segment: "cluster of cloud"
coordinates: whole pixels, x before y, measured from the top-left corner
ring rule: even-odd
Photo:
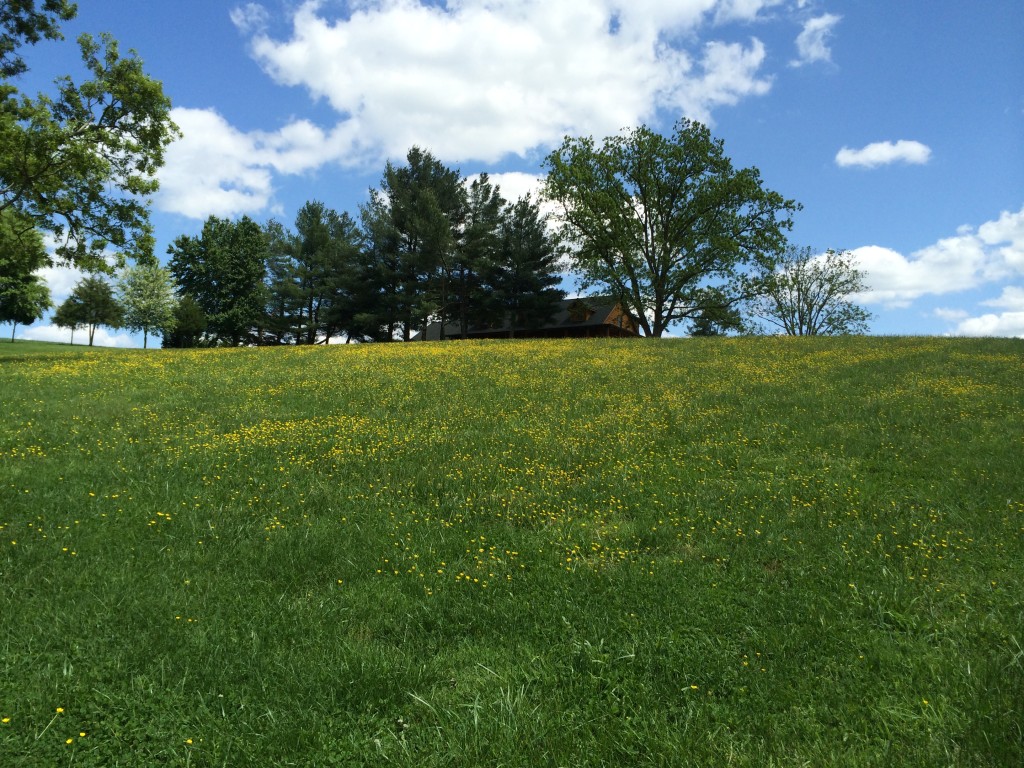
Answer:
[[[918,164],[925,164],[931,159],[931,149],[918,141],[900,140],[895,142],[890,141],[872,143],[860,149],[853,149],[846,147],[840,149],[835,158],[836,164],[841,167],[855,167],[872,168],[895,163]]]
[[[1015,212],[1005,211],[995,220],[987,222],[976,228],[968,226],[961,227],[956,234],[906,256],[891,249],[872,245],[852,250],[859,266],[866,274],[867,291],[855,298],[865,303],[878,303],[888,307],[905,307],[925,295],[938,296],[961,292],[1002,281],[1024,281],[1024,207]],[[939,318],[956,324],[951,333],[958,335],[1003,335],[1024,336],[1024,288],[1007,284],[998,298],[983,301],[982,305],[1006,311],[973,317],[964,309],[940,309],[935,313]]]
[[[161,177],[160,208],[194,218],[259,211],[272,205],[274,174],[300,174],[330,164],[366,169],[389,157],[399,157],[413,144],[427,147],[443,162],[474,160],[493,163],[510,156],[526,157],[557,145],[566,134],[606,136],[650,120],[661,109],[710,123],[714,109],[769,92],[773,78],[763,72],[767,56],[764,44],[755,36],[738,40],[715,39],[723,23],[760,21],[779,7],[806,21],[796,45],[802,63],[829,59],[827,36],[840,18],[828,14],[807,20],[806,0],[595,0],[585,3],[553,3],[548,0],[450,0],[444,4],[415,0],[365,0],[348,4],[348,15],[332,16],[323,0],[307,0],[292,10],[290,31],[282,40],[269,32],[272,13],[255,1],[238,6],[230,14],[237,29],[248,38],[252,56],[278,85],[305,89],[313,100],[327,103],[339,115],[335,125],[326,129],[298,119],[273,132],[241,132],[212,109],[175,109],[173,115],[185,137],[170,148]]]

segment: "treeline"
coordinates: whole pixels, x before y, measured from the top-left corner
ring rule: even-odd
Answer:
[[[387,164],[379,189],[372,190],[369,202],[361,207],[358,220],[315,201],[302,206],[291,229],[273,219],[262,226],[246,216],[236,222],[210,216],[199,235],[178,237],[170,247],[168,268],[179,299],[174,322],[164,335],[164,346],[325,343],[332,338],[360,341],[408,340],[429,323],[454,324],[463,335],[472,327],[512,323],[519,326],[544,323],[564,294],[557,290],[559,247],[535,201],[528,196],[509,203],[485,174],[470,183],[458,171],[445,167],[428,152],[413,147],[404,165]]]

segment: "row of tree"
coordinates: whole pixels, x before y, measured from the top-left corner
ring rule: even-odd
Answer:
[[[177,331],[165,337],[165,345],[323,343],[337,337],[361,341],[406,340],[432,322],[458,328],[457,335],[465,336],[470,327],[484,325],[527,325],[544,323],[561,297],[558,241],[536,202],[528,196],[509,203],[485,174],[470,182],[419,148],[411,149],[403,166],[388,163],[380,186],[361,209],[359,222],[316,201],[305,204],[297,215],[293,231],[273,220],[262,226],[247,217],[234,222],[210,216],[199,235],[178,237],[169,248],[169,270],[192,319],[201,312],[204,329],[198,334],[196,322],[178,322]]]

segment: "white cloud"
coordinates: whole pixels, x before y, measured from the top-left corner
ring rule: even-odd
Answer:
[[[869,290],[857,297],[859,301],[903,307],[923,295],[942,295],[971,289],[983,284],[1024,274],[1024,208],[1016,212],[1003,212],[996,221],[986,223],[975,229],[969,226],[961,227],[955,236],[943,239],[916,252],[907,257],[891,249],[878,246],[866,246],[852,250],[860,268],[866,272],[866,280]],[[1017,294],[1004,292],[1004,300],[1012,300]]]
[[[980,303],[985,306],[989,306],[1008,310],[1000,313],[987,313],[971,318],[967,312],[963,312],[961,316],[945,318],[957,323],[952,335],[971,336],[1015,336],[1024,337],[1024,287],[1014,286],[1004,286],[1000,296]]]
[[[1024,311],[1024,287],[1010,286],[1006,286],[999,297],[981,302],[983,305],[1001,308],[1006,308],[1015,311]]]
[[[163,210],[202,220],[210,215],[229,217],[262,210],[272,203],[273,192],[273,172],[284,174],[302,174],[344,156],[352,147],[346,126],[328,133],[306,120],[296,120],[275,132],[242,132],[232,126],[215,110],[174,108],[171,116],[181,129],[183,137],[168,147],[165,164],[159,173],[161,187],[156,204]]]
[[[265,30],[269,20],[269,13],[263,6],[257,3],[250,2],[242,6],[236,7],[230,11],[230,18],[233,24],[244,34],[259,33]]]
[[[979,337],[984,336],[1005,336],[1024,337],[1024,311],[1018,311],[999,314],[988,314],[967,319],[960,322],[952,335]]]
[[[859,167],[872,168],[899,162],[910,164],[926,164],[931,156],[931,148],[917,141],[900,140],[895,142],[878,142],[870,144],[860,149],[852,149],[845,147],[839,150],[835,158],[835,163],[841,167]]]
[[[401,156],[413,143],[427,147],[442,160],[472,159],[490,161],[552,145],[568,133],[608,135],[648,119],[660,106],[681,109],[694,118],[708,120],[713,108],[768,91],[771,82],[756,75],[764,59],[764,46],[755,39],[748,45],[712,41],[703,46],[698,59],[665,41],[695,30],[707,17],[750,17],[778,0],[685,0],[667,3],[653,0],[607,0],[584,3],[554,3],[543,0],[491,0],[487,2],[449,2],[445,8],[412,0],[367,0],[356,5],[348,18],[331,19],[322,13],[323,2],[306,2],[294,13],[292,39],[281,41],[259,33],[252,38],[253,56],[281,84],[306,88],[314,98],[326,100],[342,117],[355,146],[377,149],[382,156]]]
[[[50,325],[39,325],[26,328],[23,332],[18,333],[16,337],[27,340],[70,343],[72,335],[70,330]],[[104,347],[134,348],[139,346],[129,335],[122,333],[113,333],[102,327],[95,330],[93,346]],[[76,345],[88,345],[88,331],[84,329],[79,329],[74,332],[74,341]]]
[[[796,46],[800,58],[791,61],[790,65],[795,67],[810,63],[822,61],[831,61],[831,51],[828,45],[829,39],[836,24],[840,21],[842,17],[834,14],[825,14],[807,21],[796,39]]]

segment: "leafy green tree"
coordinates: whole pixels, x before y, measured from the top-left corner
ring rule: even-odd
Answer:
[[[152,330],[159,334],[173,329],[175,321],[175,309],[176,301],[170,272],[157,264],[143,263],[124,269],[118,284],[119,297],[124,313],[123,321],[125,327],[137,331],[142,331],[144,336],[144,350],[148,345],[148,335]]]
[[[42,237],[31,221],[13,211],[0,211],[0,322],[12,322],[12,341],[18,324],[28,325],[41,318],[51,306],[49,289],[35,272],[49,262]]]
[[[123,326],[123,309],[116,299],[112,286],[100,276],[92,275],[84,278],[76,285],[67,301],[72,303],[65,311],[67,317],[78,319],[79,325],[88,328],[89,346],[93,346],[96,328],[103,326],[115,329]]]
[[[768,268],[785,247],[784,230],[791,228],[791,215],[799,205],[764,187],[757,168],[734,169],[719,139],[714,139],[704,125],[684,119],[677,122],[671,136],[662,136],[644,126],[607,139],[598,147],[592,138],[568,138],[546,158],[545,196],[560,205],[564,233],[574,246],[569,256],[585,287],[598,286],[625,302],[638,318],[646,336],[661,336],[671,324],[700,315],[708,286],[718,288],[731,306],[750,294],[746,274],[754,267]]]
[[[74,343],[74,331],[87,325],[86,324],[80,313],[81,305],[72,299],[68,298],[58,306],[52,318],[52,322],[56,327],[69,329],[71,332],[71,344]]]
[[[258,340],[258,331],[264,319],[267,295],[264,284],[267,242],[261,227],[247,216],[236,222],[211,216],[205,223],[199,237],[179,236],[167,250],[171,257],[169,268],[177,284],[179,295],[192,295],[207,317],[207,331],[220,343],[234,346]]]
[[[30,275],[22,280],[12,280],[0,277],[0,322],[12,322],[12,343],[14,340],[17,324],[28,325],[43,317],[48,309],[52,306],[49,289],[37,275]]]
[[[558,271],[561,254],[561,250],[537,204],[527,195],[507,207],[503,212],[494,251],[486,270],[484,306],[493,322],[500,325],[508,320],[510,327],[538,327],[548,322],[564,295],[563,291],[557,288],[562,279]]]
[[[206,316],[199,304],[192,296],[185,294],[176,302],[174,311],[173,326],[162,330],[162,347],[167,348],[189,348],[199,346],[203,341],[203,336],[207,328],[207,321]]]
[[[62,0],[19,0],[0,4],[0,211],[16,212],[42,230],[52,232],[58,240],[57,258],[88,270],[105,271],[110,268],[102,254],[110,244],[123,253],[138,249],[148,231],[147,197],[157,189],[156,171],[163,164],[165,147],[179,134],[170,117],[171,105],[158,82],[148,77],[134,52],[123,58],[114,39],[104,34],[98,41],[85,34],[77,40],[89,79],[77,85],[70,77],[58,78],[54,94],[29,98],[13,82],[27,68],[20,49],[43,39],[61,40],[60,23],[75,17],[76,6]]]
[[[853,255],[847,251],[836,251],[829,249],[824,255],[815,255],[811,248],[789,247],[775,270],[764,276],[762,291],[750,301],[749,312],[766,323],[768,328],[790,335],[839,335],[866,333],[871,314],[852,300],[852,296],[865,290],[864,272],[858,269]]]

